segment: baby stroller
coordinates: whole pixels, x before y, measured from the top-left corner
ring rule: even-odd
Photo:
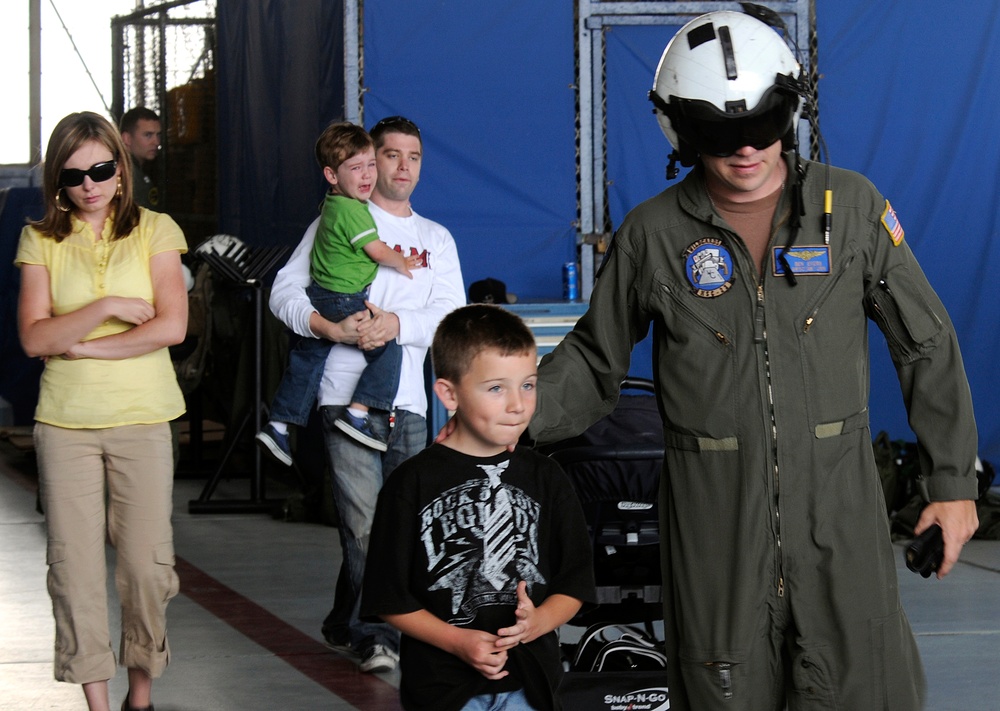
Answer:
[[[660,700],[642,708],[669,708],[665,674],[666,659],[653,624],[662,619],[661,592],[660,540],[657,502],[664,448],[662,420],[654,400],[652,381],[626,377],[616,409],[579,436],[540,448],[560,464],[575,488],[582,504],[593,549],[598,605],[584,608],[568,625],[586,628],[576,645],[564,645],[567,674],[560,692],[566,708],[602,708],[600,700],[610,693],[633,702]]]
[[[661,587],[657,495],[663,458],[662,420],[656,407],[651,380],[627,377],[622,384],[623,393],[614,411],[600,420],[579,436],[546,446],[541,450],[559,463],[573,484],[582,503],[594,552],[595,578],[597,585],[598,607],[587,611],[573,624],[589,624],[595,622],[648,623],[661,618]],[[630,390],[640,394],[625,394]]]

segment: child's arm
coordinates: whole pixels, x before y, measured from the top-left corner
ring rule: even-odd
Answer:
[[[458,627],[446,622],[424,609],[409,613],[381,615],[382,619],[408,636],[432,645],[459,658],[488,679],[495,680],[505,677],[510,672],[503,670],[507,660],[507,652],[496,648],[497,636],[486,632]]]
[[[527,585],[525,581],[520,581],[517,588],[518,604],[515,613],[517,621],[512,627],[503,628],[498,631],[499,638],[496,642],[497,648],[506,649],[522,642],[530,642],[552,631],[569,621],[582,608],[582,601],[564,594],[554,594],[549,596],[537,608],[526,593]]]
[[[421,267],[422,261],[419,255],[414,255],[410,257],[404,257],[401,253],[394,250],[381,240],[376,239],[361,247],[371,259],[381,265],[393,268],[412,280],[411,270]]]

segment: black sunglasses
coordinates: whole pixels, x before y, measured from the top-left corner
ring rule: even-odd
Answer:
[[[59,187],[75,187],[81,185],[86,177],[90,177],[93,182],[97,183],[104,182],[114,177],[117,169],[117,160],[111,160],[94,164],[87,170],[82,170],[73,168],[69,169],[62,169],[60,174]]]
[[[411,133],[420,134],[419,128],[410,120],[402,116],[397,115],[380,119],[372,128],[370,133],[381,132],[402,128]]]

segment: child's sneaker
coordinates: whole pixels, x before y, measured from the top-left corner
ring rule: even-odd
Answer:
[[[286,466],[291,466],[293,461],[291,454],[288,436],[277,431],[272,424],[268,423],[256,434],[255,439],[265,452],[271,455],[274,460]]]
[[[395,670],[398,664],[399,658],[397,653],[380,644],[375,644],[364,652],[359,666],[361,671],[365,673],[380,673],[389,672]]]
[[[341,416],[335,420],[334,425],[350,437],[363,444],[375,450],[383,452],[387,451],[387,443],[380,438],[373,430],[370,417],[359,418],[345,410]]]

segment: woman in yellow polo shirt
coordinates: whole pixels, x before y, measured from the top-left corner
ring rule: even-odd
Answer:
[[[171,522],[173,470],[170,421],[183,413],[184,406],[167,347],[184,340],[188,304],[180,260],[187,241],[171,217],[138,207],[132,200],[131,164],[115,126],[97,114],[82,111],[61,119],[47,145],[43,176],[46,214],[23,229],[15,262],[20,266],[19,336],[26,354],[46,360],[35,417],[35,441],[48,533],[48,585],[56,621],[55,678],[82,686],[90,711],[109,711],[108,680],[115,674],[115,658],[110,639],[106,593],[105,538],[116,549],[116,584],[122,607],[119,663],[128,668],[129,690],[121,709],[151,709],[152,679],[161,675],[169,659],[165,618],[166,603],[177,593]]]

